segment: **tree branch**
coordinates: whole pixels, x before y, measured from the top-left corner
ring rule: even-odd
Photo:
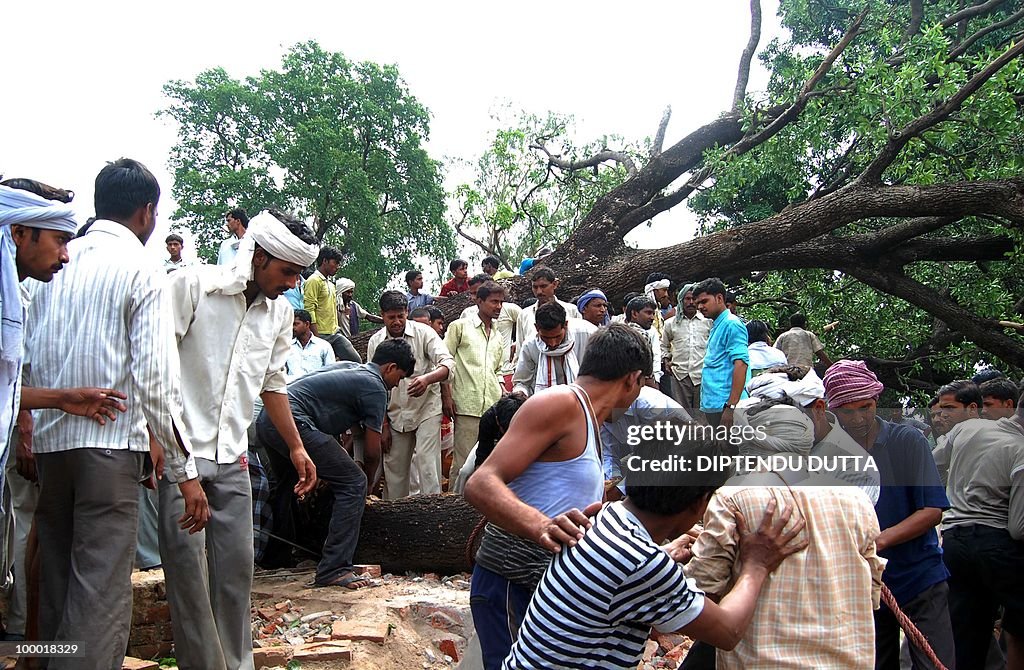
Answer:
[[[913,120],[900,130],[892,133],[886,145],[860,176],[860,180],[880,183],[882,174],[893,162],[909,141],[923,132],[943,121],[960,108],[965,101],[1002,68],[1024,51],[1024,41],[1010,48],[967,82],[959,90],[930,112]]]
[[[918,34],[922,24],[924,16],[923,0],[910,0],[911,17],[907,29],[906,36],[908,39]]]
[[[627,170],[627,179],[637,175],[637,169],[635,163],[627,153],[606,149],[586,159],[575,161],[567,161],[559,155],[552,154],[542,141],[536,141],[529,146],[530,149],[542,151],[547,156],[549,164],[564,170],[573,171],[597,166],[606,161],[614,161],[625,166]]]
[[[849,266],[841,270],[857,278],[869,286],[902,299],[932,314],[963,334],[976,344],[1014,366],[1024,367],[1024,341],[1008,336],[1001,332],[999,322],[983,319],[952,301],[945,298],[929,287],[901,273],[885,271],[875,267],[859,266]]]
[[[1002,21],[991,24],[981,29],[966,39],[948,54],[947,62],[952,61],[962,55],[976,42],[990,33],[1018,22],[1024,19],[1024,10],[1023,8]]]
[[[650,160],[661,154],[668,124],[671,117],[671,106],[667,106],[660,121],[655,137],[651,147],[650,156]]]
[[[745,97],[750,74],[751,64],[760,40],[762,17],[760,0],[750,0],[751,22],[750,35],[747,43],[741,55],[731,109],[737,113],[741,111]]]
[[[992,12],[1007,1],[1005,0],[988,0],[988,1],[966,8],[949,16],[941,22],[942,28],[948,28],[963,21]]]

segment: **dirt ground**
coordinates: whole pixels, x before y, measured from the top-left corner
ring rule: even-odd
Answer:
[[[450,578],[444,583],[435,576],[383,576],[374,586],[352,591],[342,588],[311,588],[307,585],[314,573],[310,572],[257,573],[253,586],[253,604],[257,610],[288,603],[288,610],[300,615],[329,611],[335,616],[343,616],[345,621],[363,623],[378,627],[390,625],[390,632],[382,644],[369,641],[352,642],[352,662],[335,661],[294,663],[291,667],[306,670],[346,667],[355,670],[383,670],[419,668],[451,668],[457,665],[454,659],[448,661],[440,647],[443,640],[451,640],[461,657],[468,636],[472,633],[467,576]],[[268,639],[256,639],[259,644],[271,643],[276,636],[272,634]]]

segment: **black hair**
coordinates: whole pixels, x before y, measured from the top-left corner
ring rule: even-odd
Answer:
[[[426,307],[420,307],[413,310],[409,313],[409,319],[414,320],[418,318],[426,318],[431,321],[430,314],[430,310]]]
[[[803,314],[798,312],[791,315],[790,318],[790,323],[791,327],[805,328],[807,324],[806,318]]]
[[[751,320],[746,325],[748,336],[748,344],[752,344],[756,342],[762,342],[767,343],[769,339],[768,325],[764,321],[758,320]]]
[[[682,513],[714,492],[725,483],[731,473],[725,468],[714,468],[707,472],[644,472],[627,478],[626,493],[629,500],[640,510],[660,516],[672,516]],[[678,442],[674,439],[656,440],[643,440],[634,449],[632,454],[646,462],[660,461],[670,458],[680,458],[680,462],[718,462],[724,453],[711,431],[693,430],[695,425],[678,421],[671,421],[677,424],[683,439]]]
[[[627,322],[631,321],[630,315],[648,308],[655,310],[659,309],[657,303],[652,299],[644,295],[639,295],[631,299],[627,304],[625,310],[626,320]]]
[[[442,311],[438,308],[434,306],[427,306],[426,308],[428,312],[430,321],[435,321],[439,319],[444,319],[444,315]]]
[[[521,305],[524,309],[529,307],[538,302],[538,298],[532,296],[523,300]]]
[[[490,280],[489,280],[477,287],[476,296],[481,302],[487,300],[489,296],[496,293],[500,293],[504,296],[506,290],[502,286]]]
[[[413,374],[415,366],[415,359],[410,345],[403,339],[385,339],[375,350],[372,362],[381,367],[392,362],[409,376]]]
[[[539,306],[536,311],[536,329],[550,330],[565,325],[567,321],[567,316],[565,308],[556,301]]]
[[[493,281],[490,275],[484,273],[480,273],[471,277],[468,281],[468,285],[481,284],[487,281]]]
[[[0,182],[0,184],[9,188],[20,190],[28,191],[48,200],[55,200],[66,204],[71,202],[75,195],[74,191],[67,190],[54,187],[36,180],[25,178],[11,178]]]
[[[97,218],[114,220],[122,223],[131,218],[134,213],[150,204],[157,205],[160,195],[160,187],[154,175],[141,163],[132,159],[122,158],[108,164],[100,171],[95,180],[94,203]]]
[[[637,371],[648,377],[653,374],[653,356],[649,342],[633,327],[619,323],[613,323],[607,327],[601,328],[589,338],[585,355],[580,365],[579,376],[592,376],[603,381],[610,381],[619,379]]]
[[[481,266],[485,265],[489,265],[496,268],[500,268],[500,262],[498,258],[492,255],[488,255],[481,262]]]
[[[978,387],[982,398],[991,397],[1001,401],[1011,400],[1015,407],[1021,396],[1019,387],[1010,380],[1005,378],[996,378],[984,382]]]
[[[249,217],[243,208],[237,207],[228,211],[226,215],[239,221],[246,230],[249,223]]]
[[[556,281],[557,277],[553,270],[546,266],[535,266],[532,271],[530,279],[531,283],[540,279],[544,279],[550,282]]]
[[[315,264],[319,269],[319,266],[328,261],[334,260],[335,261],[341,262],[343,258],[339,250],[331,246],[322,246],[319,252]]]
[[[282,210],[275,208],[269,208],[267,211],[285,225],[288,230],[305,244],[317,245],[319,242],[310,228],[304,223],[294,216]]]
[[[930,409],[938,404],[939,400],[939,396],[935,395],[937,396],[932,397],[928,404],[928,408]]]
[[[983,404],[983,400],[982,395],[977,385],[969,380],[956,380],[939,388],[935,395],[940,398],[945,395],[953,395],[956,402],[960,403],[966,406],[973,403],[980,408]]]
[[[394,290],[390,290],[382,293],[379,299],[379,307],[382,314],[389,311],[404,311],[408,310],[408,300],[404,293]]]
[[[784,391],[780,398],[759,398],[756,404],[746,407],[744,411],[748,417],[754,416],[773,407],[782,406],[794,407],[803,410],[804,408],[786,393]]]
[[[696,284],[693,289],[693,295],[695,299],[701,294],[718,295],[723,295],[723,300],[727,292],[725,285],[718,277],[704,279]]]
[[[638,292],[627,292],[623,297],[622,302],[623,306],[627,305],[632,299],[642,295],[644,295]]]
[[[478,444],[476,455],[475,467],[478,468],[492,452],[497,443],[507,430],[515,414],[526,400],[526,396],[521,393],[514,393],[501,399],[482,413],[479,423]]]
[[[183,244],[183,239],[180,235],[172,233],[165,238],[165,244],[168,244],[172,242],[178,242],[179,244]]]
[[[990,367],[988,367],[976,373],[971,379],[975,384],[981,384],[989,380],[1005,377],[1005,374],[997,369]]]
[[[76,233],[75,238],[80,238],[85,236],[88,232],[97,219],[96,217],[89,217],[86,221],[78,230]]]
[[[405,282],[408,284],[415,280],[418,277],[422,275],[422,271],[418,270],[409,270],[405,275]]]
[[[671,277],[667,274],[660,272],[651,272],[647,277],[644,284],[650,284],[658,281],[667,280],[671,282]]]
[[[303,309],[295,309],[293,319],[297,319],[306,323],[310,324],[312,320],[311,314],[307,310]]]
[[[450,261],[449,268],[450,272],[454,273],[458,269],[462,267],[468,268],[468,263],[466,260],[459,258]]]

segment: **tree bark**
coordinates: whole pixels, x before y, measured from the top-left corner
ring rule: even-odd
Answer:
[[[470,571],[472,567],[467,558],[466,545],[482,516],[459,495],[443,494],[424,496],[414,496],[393,501],[369,500],[364,511],[355,561],[360,564],[379,564],[384,572],[402,574],[408,571],[419,572],[434,572],[444,575]]]

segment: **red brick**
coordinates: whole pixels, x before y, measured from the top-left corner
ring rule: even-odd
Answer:
[[[340,620],[333,623],[331,637],[335,640],[370,641],[382,645],[390,633],[390,626],[386,623],[371,623],[356,621],[344,621]]]
[[[678,661],[685,657],[688,652],[692,642],[688,640],[687,642],[678,645],[670,650],[665,654],[665,658]]]
[[[258,670],[263,667],[273,667],[286,665],[293,657],[296,651],[293,647],[285,645],[286,646],[273,646],[253,649],[253,662],[256,669]]]
[[[330,642],[306,644],[295,649],[294,659],[298,661],[327,661],[331,660],[346,661],[350,661],[352,655],[350,642],[346,641],[334,641]]]
[[[269,622],[275,621],[279,616],[278,612],[275,608],[271,607],[264,607],[257,610],[258,614],[265,620]]]
[[[122,664],[122,670],[159,670],[159,664],[151,660],[145,660],[126,656]]]
[[[155,624],[166,623],[170,623],[170,613],[169,604],[165,601],[152,604],[144,609],[136,609],[133,619],[133,625]]]
[[[439,650],[444,654],[448,655],[457,663],[460,659],[459,652],[454,640],[445,638],[441,640],[439,644]]]
[[[651,639],[655,640],[663,651],[667,651],[687,641],[686,636],[676,633],[663,633],[656,631],[652,631]]]
[[[380,565],[375,565],[365,564],[363,565],[356,565],[352,568],[355,574],[360,574],[367,573],[372,579],[380,579],[382,574]]]

